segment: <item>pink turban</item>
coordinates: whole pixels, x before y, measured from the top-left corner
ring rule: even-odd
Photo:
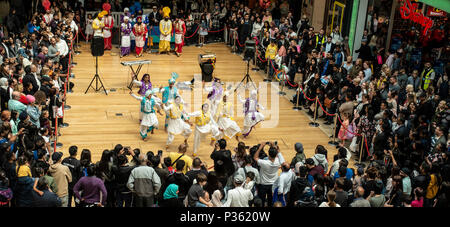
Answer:
[[[30,104],[35,102],[35,97],[31,95],[28,95],[26,96],[27,100]]]

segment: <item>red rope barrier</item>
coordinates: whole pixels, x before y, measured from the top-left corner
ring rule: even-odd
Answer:
[[[220,32],[225,30],[225,26],[223,29],[215,31],[208,31],[208,33],[213,33]]]
[[[292,85],[288,79],[287,82],[291,87],[295,87],[293,88],[300,86],[298,84]]]
[[[200,27],[201,26],[198,26],[195,32],[191,35],[187,37],[184,38],[187,39],[191,38],[196,34]]]
[[[262,63],[264,63],[268,61],[266,60],[268,59],[264,60],[259,56],[261,55],[256,56],[259,58]]]
[[[236,38],[238,44],[240,47],[244,47],[244,45],[242,45],[239,41],[239,37]]]
[[[87,38],[86,35],[85,36],[80,26],[78,26],[79,30],[79,32],[84,39],[85,41],[89,41],[90,39]]]
[[[321,102],[319,101],[320,106],[323,112],[328,116],[336,116],[336,114],[331,114],[326,111],[323,106]]]

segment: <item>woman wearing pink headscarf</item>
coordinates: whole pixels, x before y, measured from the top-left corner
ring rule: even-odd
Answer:
[[[27,95],[26,97],[28,101],[28,106],[26,110],[27,113],[30,117],[30,122],[31,122],[38,128],[40,128],[40,123],[41,107],[40,105],[36,105],[35,101],[36,101],[34,96],[30,95]]]

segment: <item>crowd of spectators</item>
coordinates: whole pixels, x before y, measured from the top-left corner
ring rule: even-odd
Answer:
[[[384,49],[387,37],[382,25],[368,29],[364,32],[360,47],[356,47],[358,59],[352,59],[347,37],[342,37],[338,28],[328,35],[325,29],[312,27],[307,16],[295,21],[288,1],[283,1],[263,10],[260,6],[250,8],[239,2],[189,2],[187,10],[182,3],[163,2],[158,7],[170,4],[176,14],[185,15],[189,34],[195,34],[199,25],[206,31],[221,31],[205,34],[210,41],[225,41],[239,53],[243,52],[245,40],[256,40],[258,47],[256,64],[268,72],[269,78],[277,79],[280,72],[287,74],[288,86],[299,89],[301,95],[293,97],[312,114],[319,111],[326,124],[333,124],[333,116],[338,115],[335,133],[340,142],[337,154],[332,157],[322,145],[317,145],[313,157],[306,157],[301,143],[295,144],[296,154],[289,163],[284,157],[276,143],[264,142],[250,148],[241,143],[231,152],[224,140],[218,141],[210,157],[215,165],[209,169],[200,158],[192,158],[187,155],[187,144],[181,144],[176,152],[171,152],[164,157],[162,153],[144,152],[119,145],[112,149],[104,151],[100,161],[93,163],[89,149],[82,149],[79,159],[77,146],[69,147],[70,157],[63,158],[62,152],[53,152],[50,146],[57,116],[61,114],[64,87],[70,89],[73,85],[66,81],[73,37],[85,27],[84,8],[77,2],[53,1],[50,12],[38,6],[36,12],[22,13],[22,8],[12,8],[2,27],[0,51],[1,118],[0,141],[0,206],[97,206],[120,207],[126,206],[213,207],[279,206],[314,207],[447,207],[450,190],[448,128],[449,115],[448,62],[449,53],[448,24],[437,24],[425,38],[416,28],[396,38],[396,42],[388,50]],[[351,152],[359,152],[354,144],[363,144],[362,158],[365,164],[349,166]],[[116,12],[132,3],[111,3]],[[199,21],[192,18],[191,13],[204,12]],[[89,1],[85,1],[86,6],[91,6]]]

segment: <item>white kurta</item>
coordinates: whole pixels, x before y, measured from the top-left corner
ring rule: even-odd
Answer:
[[[107,16],[102,18],[106,28],[106,26],[110,26],[112,24],[112,20],[113,20],[112,16]],[[104,38],[108,38],[112,35],[110,30],[108,29],[104,29],[103,32]]]
[[[215,94],[213,98],[208,99],[210,107],[211,115],[214,116],[216,115],[216,112],[218,104],[221,102],[223,95],[223,91],[222,94]],[[209,93],[215,88],[212,87],[216,85],[213,85],[209,87],[205,87],[205,91]]]
[[[244,120],[244,129],[243,133],[246,134],[250,129],[250,128],[254,126],[265,119],[264,115],[262,113],[258,112],[258,108],[263,109],[264,109],[261,105],[257,103],[255,99],[250,98],[249,103],[249,110],[247,114],[245,115]],[[245,110],[245,105],[246,99],[242,99],[239,95],[239,99],[240,101],[244,106],[244,112]]]
[[[178,116],[175,118],[170,117],[170,112],[174,110],[173,109],[178,107],[173,106],[176,105],[172,103],[167,106],[163,107],[166,113],[169,117],[167,120],[167,128],[168,134],[167,145],[171,144],[174,138],[174,135],[177,135],[181,134],[187,139],[192,132],[191,128],[190,130],[190,125],[183,120],[181,116],[186,116],[186,114],[182,113]]]
[[[210,133],[211,133],[211,139],[217,140],[220,139],[221,134],[216,123],[213,118],[213,115],[209,112],[205,115],[210,117],[210,121],[203,125],[198,125],[197,123],[195,127],[194,138],[194,146],[193,150],[194,154],[196,154],[199,146],[200,146],[201,140],[205,137]],[[204,117],[206,116],[202,116],[203,111],[197,111],[190,114],[188,115],[191,117]]]
[[[230,118],[233,116],[233,110],[232,105],[226,105],[225,106],[223,102],[221,102],[218,107],[218,119],[217,123],[219,128],[224,130],[223,131],[223,135],[229,138],[232,138],[242,131],[235,121]]]
[[[126,34],[128,35],[122,35],[121,42],[121,47],[130,47],[131,45],[131,41],[130,34]],[[128,29],[126,28],[132,29],[131,24],[127,23],[129,24],[122,23],[121,28],[124,29]],[[132,31],[131,32],[132,34]]]
[[[163,35],[161,32],[160,36],[160,40],[162,40],[170,42],[171,40],[171,32],[170,34],[171,30],[172,23],[169,19],[168,21],[163,20],[160,22],[161,30],[169,32],[169,34],[167,35]]]
[[[141,112],[142,118],[141,125],[143,126],[152,127],[158,127],[158,120],[155,112],[151,113],[145,113]],[[144,107],[144,111],[147,112],[152,112],[152,105],[151,100],[147,99],[146,100]],[[158,101],[155,97],[152,97],[153,101],[154,99],[155,105],[158,109],[160,104]],[[141,101],[143,100],[143,97],[138,96],[134,94],[132,94],[133,97],[138,100]]]

